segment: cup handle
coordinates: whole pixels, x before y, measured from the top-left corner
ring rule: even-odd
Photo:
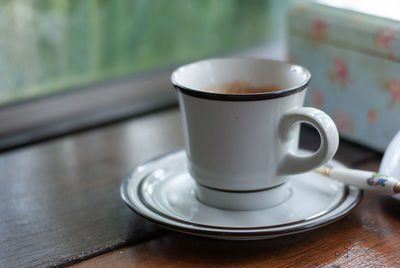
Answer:
[[[282,117],[279,123],[278,132],[279,137],[282,142],[289,142],[292,138],[290,128],[296,123],[304,122],[310,124],[318,130],[321,142],[318,150],[310,155],[299,155],[294,152],[290,151],[286,153],[278,166],[278,170],[277,171],[278,175],[290,175],[310,171],[328,162],[334,155],[338,147],[339,141],[339,137],[337,129],[332,119],[325,113],[317,109],[309,107],[303,107],[289,111]]]

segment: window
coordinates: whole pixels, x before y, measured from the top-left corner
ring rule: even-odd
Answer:
[[[90,121],[102,121],[134,112],[149,103],[166,104],[176,101],[168,80],[171,70],[179,64],[206,57],[224,55],[229,53],[259,46],[276,37],[284,26],[276,21],[284,7],[279,1],[269,0],[151,0],[82,0],[78,1],[62,0],[15,0],[13,1],[0,1],[0,104],[0,138],[14,138],[18,133],[41,129],[67,121],[70,129],[72,120],[76,123],[79,114],[84,114],[88,119],[79,125],[85,125]]]

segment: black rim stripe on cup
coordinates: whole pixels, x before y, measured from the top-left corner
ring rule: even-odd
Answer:
[[[251,193],[262,192],[268,190],[274,189],[279,187],[285,184],[285,182],[275,186],[264,188],[259,189],[255,190],[232,190],[220,189],[211,187],[201,184],[197,182],[195,182],[199,185],[210,190],[222,192],[231,193],[236,193],[238,194],[243,193],[241,194]]]
[[[206,92],[187,88],[178,84],[174,84],[175,89],[179,90],[184,94],[200,98],[213,100],[224,101],[253,101],[273,99],[282,97],[297,93],[305,89],[309,83],[309,79],[306,83],[299,87],[281,90],[272,92],[260,93],[238,94],[226,94]]]
[[[236,94],[231,94],[215,93],[198,90],[186,87],[182,85],[173,79],[173,74],[183,66],[174,71],[170,79],[176,90],[180,91],[184,94],[200,98],[212,100],[225,101],[253,101],[273,99],[282,97],[297,93],[307,88],[311,78],[310,72],[305,68],[301,66],[279,61],[271,60],[266,60],[282,64],[288,64],[286,65],[296,66],[302,69],[308,76],[306,80],[300,85],[296,87],[288,88],[280,90],[260,93]],[[232,59],[231,57],[226,59]]]

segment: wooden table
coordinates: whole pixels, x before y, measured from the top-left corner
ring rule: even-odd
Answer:
[[[221,241],[180,234],[163,229],[138,216],[127,208],[119,197],[119,186],[124,177],[138,164],[160,154],[182,147],[183,143],[180,119],[177,108],[135,118],[124,122],[10,151],[0,154],[0,267],[64,266],[74,264],[78,267],[127,267],[131,266],[148,267],[218,267],[222,266],[259,267],[269,266],[274,267],[378,267],[400,267],[400,203],[392,198],[365,194],[363,201],[348,216],[328,226],[301,234],[261,241],[247,242]],[[377,170],[382,155],[346,141],[342,141],[335,158],[352,167]],[[313,131],[306,128],[301,137],[301,146],[310,149],[315,148],[318,141]]]

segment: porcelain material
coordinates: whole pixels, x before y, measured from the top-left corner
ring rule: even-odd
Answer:
[[[379,171],[381,173],[400,179],[400,131],[399,131],[392,140],[388,146],[386,150],[382,159]],[[396,194],[392,196],[400,201],[400,194]]]
[[[346,184],[351,185],[370,192],[375,194],[388,195],[392,195],[400,193],[400,181],[396,178],[382,173],[363,170],[344,168],[335,168],[326,166],[321,168],[316,169],[315,172],[317,172],[333,179],[338,180]]]
[[[362,192],[356,188],[328,178],[315,172],[310,172],[292,176],[291,180],[285,184],[285,189],[288,193],[288,197],[280,203],[276,204],[264,209],[245,211],[225,210],[206,205],[197,199],[195,193],[195,182],[187,171],[186,160],[186,155],[184,151],[178,151],[160,157],[139,166],[127,177],[121,186],[121,195],[126,204],[137,213],[165,227],[181,232],[221,239],[242,240],[264,239],[301,232],[323,226],[337,220],[347,214],[361,200]],[[330,165],[337,167],[344,166],[335,161],[330,161]]]
[[[281,185],[288,180],[289,175],[309,171],[329,161],[335,153],[338,146],[338,133],[333,121],[323,112],[314,108],[302,107],[306,89],[310,79],[310,73],[302,67],[281,62],[262,59],[236,58],[214,59],[201,61],[181,67],[172,74],[171,80],[176,88],[182,116],[185,140],[185,146],[188,157],[188,170],[198,184],[202,186],[197,188],[198,197],[207,204],[219,206],[208,189],[235,192],[264,190]],[[210,85],[215,85],[238,81],[259,85],[273,85],[281,90],[272,92],[249,94],[227,94],[213,93],[206,90]],[[297,154],[299,130],[299,122],[307,122],[317,129],[321,137],[321,146],[317,152],[307,155]],[[256,209],[266,202],[265,198],[256,199],[247,207]],[[240,209],[242,203],[231,198],[230,207]]]
[[[199,184],[195,185],[197,198],[207,205],[222,209],[233,210],[240,210],[244,211],[255,210],[275,206],[281,203],[289,198],[291,194],[291,187],[286,182],[276,187],[271,188],[259,191],[239,192],[233,192],[216,190],[205,187]]]

